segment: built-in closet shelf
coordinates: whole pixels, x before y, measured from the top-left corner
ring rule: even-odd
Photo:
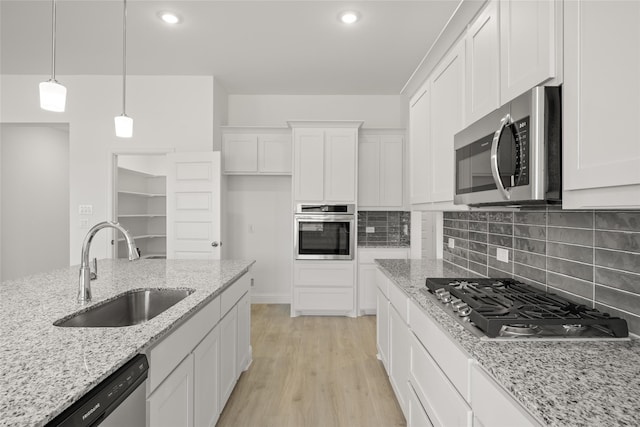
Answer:
[[[126,191],[120,190],[119,189],[118,194],[122,194],[135,196],[146,197],[152,197],[150,198],[159,197],[166,197],[166,194],[152,193],[135,192],[131,191]]]
[[[119,166],[119,171],[123,171],[146,178],[165,178],[165,175],[150,174],[150,173],[140,171],[127,168],[126,168]]]
[[[118,218],[151,218],[162,217],[166,217],[166,214],[118,214]]]
[[[166,234],[149,234],[145,235],[137,235],[131,236],[136,240],[148,239],[161,238],[166,238]],[[118,242],[124,242],[126,238],[120,238],[119,237]]]

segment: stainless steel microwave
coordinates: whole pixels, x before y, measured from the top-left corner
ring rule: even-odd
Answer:
[[[454,203],[474,206],[493,205],[512,205],[557,203],[561,201],[562,188],[561,181],[561,133],[561,88],[540,86],[529,91],[467,127],[454,136],[455,160],[455,186]]]
[[[294,217],[294,249],[295,259],[302,260],[354,260],[356,228],[355,205],[351,204],[343,205],[305,205],[299,204]]]

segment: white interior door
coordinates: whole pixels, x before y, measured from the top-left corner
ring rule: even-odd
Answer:
[[[167,154],[167,259],[220,259],[220,214],[220,152],[180,152]]]

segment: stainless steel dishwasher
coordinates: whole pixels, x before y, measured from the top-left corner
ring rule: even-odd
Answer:
[[[88,427],[98,426],[105,427],[144,427],[146,423],[146,411],[145,404],[146,380],[149,366],[145,355],[137,355],[81,398],[53,420],[46,426],[67,427],[75,426]]]

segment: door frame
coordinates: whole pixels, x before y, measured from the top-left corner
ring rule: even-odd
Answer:
[[[118,155],[142,155],[146,156],[155,155],[161,155],[165,156],[169,153],[176,152],[176,149],[171,147],[120,147],[118,148],[112,148],[108,150],[108,173],[106,197],[106,210],[110,215],[110,221],[115,221],[117,218],[118,199],[117,188],[117,181]],[[109,230],[112,236],[106,242],[106,254],[112,258],[116,258],[116,245],[111,245],[111,241],[117,239],[116,230]]]

